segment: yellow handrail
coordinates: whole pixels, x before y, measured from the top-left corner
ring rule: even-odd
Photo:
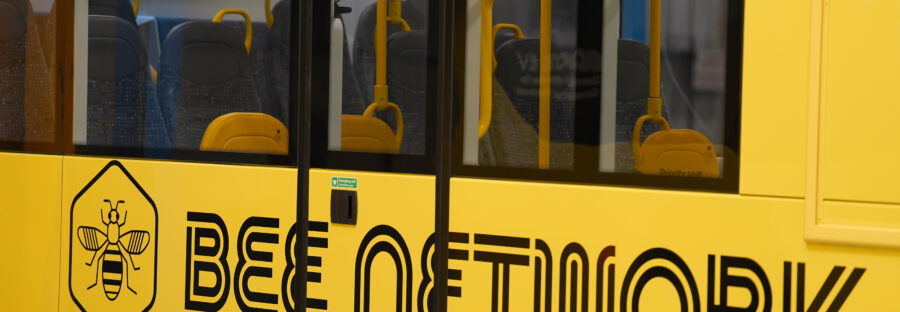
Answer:
[[[228,8],[220,11],[216,14],[212,21],[215,23],[222,23],[224,16],[228,14],[237,14],[242,15],[245,20],[246,33],[244,45],[249,56],[251,48],[252,42],[252,25],[251,20],[248,14],[244,10],[238,9]]]
[[[397,24],[400,25],[403,31],[411,31],[409,25],[402,17],[402,3],[398,0],[391,0],[390,7],[388,7],[388,0],[378,0],[376,7],[375,47],[376,61],[375,85],[373,87],[373,103],[368,106],[363,116],[372,117],[375,111],[383,111],[389,109],[394,109],[397,122],[397,126],[395,137],[399,147],[402,143],[403,129],[402,111],[397,105],[389,101],[389,90],[386,79],[387,37],[387,23]]]
[[[270,4],[270,0],[265,0],[265,14],[267,26],[267,28],[271,28],[274,21],[274,17]]]
[[[133,11],[136,18],[138,15],[140,4],[140,0],[133,0],[134,4],[133,5]]]
[[[646,122],[653,124],[658,124],[662,130],[670,130],[670,126],[667,121],[662,115],[662,100],[660,90],[660,73],[661,51],[660,39],[661,37],[661,0],[650,0],[650,52],[649,95],[647,105],[647,113],[643,116],[639,118],[634,127],[632,137],[632,150],[635,166],[639,166],[644,160],[640,152],[640,134],[642,126]]]
[[[494,54],[492,24],[492,17],[494,0],[482,0],[481,13],[481,47],[480,70],[480,86],[479,121],[478,138],[481,139],[487,132],[490,126],[492,116],[492,93]]]
[[[541,0],[541,14],[539,66],[540,79],[539,92],[539,126],[538,165],[540,169],[549,169],[550,161],[550,90],[551,58],[551,26],[552,16],[551,12],[552,4],[552,0]]]
[[[500,23],[493,27],[493,33],[492,37],[494,41],[491,45],[493,46],[497,35],[499,31],[504,29],[508,29],[512,31],[515,39],[524,39],[524,34],[518,26],[513,24]],[[493,55],[493,70],[496,71],[497,63],[495,52],[493,48],[491,48]]]

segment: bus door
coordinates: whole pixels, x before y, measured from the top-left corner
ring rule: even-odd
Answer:
[[[65,291],[58,287],[60,232],[59,208],[61,203],[60,192],[62,176],[63,131],[63,89],[61,76],[66,69],[65,31],[70,24],[66,19],[71,10],[71,3],[67,1],[39,0],[2,0],[0,4],[0,55],[0,221],[0,235],[5,238],[0,244],[5,256],[0,261],[0,273],[6,281],[0,288],[0,302],[9,310],[56,311],[56,300],[43,300]]]
[[[307,299],[307,310],[360,311],[430,311],[434,273],[435,186],[434,153],[435,114],[434,95],[430,86],[434,84],[433,64],[429,63],[435,51],[429,48],[429,5],[434,2],[422,0],[379,0],[341,1],[317,2],[313,14],[311,148],[310,152]]]
[[[59,310],[228,311],[249,310],[294,311],[295,258],[298,178],[296,142],[302,128],[297,125],[296,71],[292,71],[292,44],[298,34],[290,27],[300,8],[289,1],[167,1],[90,1],[74,1],[74,69],[71,123],[73,153],[62,157],[62,184]]]

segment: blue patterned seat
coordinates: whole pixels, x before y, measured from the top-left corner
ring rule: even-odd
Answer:
[[[159,99],[173,147],[182,150],[197,150],[207,127],[216,117],[233,112],[262,112],[250,64],[250,59],[244,44],[244,37],[228,25],[204,21],[192,21],[180,24],[171,30],[164,41],[161,57],[158,85]]]

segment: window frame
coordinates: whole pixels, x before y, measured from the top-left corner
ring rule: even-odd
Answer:
[[[484,166],[463,164],[463,133],[464,121],[461,117],[455,119],[452,155],[452,177],[460,177],[596,185],[717,192],[726,193],[739,193],[740,144],[742,93],[744,27],[744,0],[728,0],[727,24],[725,105],[724,110],[723,156],[724,165],[720,179],[658,176],[626,173],[602,172],[599,167],[600,150],[599,146],[600,108],[596,103],[576,102],[573,166],[570,170]],[[585,29],[584,23],[596,17],[596,10],[602,10],[602,1],[581,0],[579,4],[578,17],[579,29]],[[454,116],[466,116],[461,94],[465,73],[457,72],[457,79],[460,83],[454,90]],[[595,36],[588,36],[587,32],[579,31],[577,49],[588,47],[592,40],[598,42]],[[464,55],[466,42],[464,36],[455,36],[453,53]],[[454,24],[454,32],[465,31],[465,19]],[[457,63],[465,56],[456,56]],[[590,34],[602,33],[601,29]]]
[[[289,77],[288,122],[287,126],[289,135],[288,153],[283,155],[228,152],[216,152],[195,150],[167,149],[161,149],[138,147],[96,146],[84,144],[74,144],[72,135],[73,119],[72,113],[74,108],[73,80],[77,79],[71,64],[74,59],[74,37],[70,42],[67,48],[72,52],[68,56],[70,75],[67,75],[66,102],[64,107],[65,117],[66,145],[65,154],[76,156],[87,156],[121,158],[132,158],[146,160],[184,162],[193,162],[236,165],[289,167],[296,168],[298,164],[298,143],[303,130],[299,124],[299,116],[301,109],[299,100],[300,80],[299,62],[300,46],[300,33],[299,24],[301,0],[281,0],[291,2],[290,21],[291,32],[290,37]],[[74,26],[77,18],[72,10],[70,26]],[[87,78],[85,71],[83,79]],[[74,27],[69,27],[73,32]]]
[[[421,155],[405,154],[384,154],[338,151],[328,150],[329,108],[329,93],[330,79],[311,79],[311,97],[310,148],[310,168],[384,172],[434,175],[437,169],[434,160],[436,156],[437,139],[438,81],[439,74],[438,65],[438,41],[439,37],[437,20],[440,13],[438,9],[440,1],[428,0],[427,19],[427,54],[426,61],[425,132],[425,153]],[[312,30],[312,44],[311,51],[313,60],[328,60],[328,62],[312,62],[311,73],[329,73],[329,65],[332,60],[330,48],[331,35],[330,30],[334,16],[331,8],[326,6],[317,6],[317,10],[313,13]]]

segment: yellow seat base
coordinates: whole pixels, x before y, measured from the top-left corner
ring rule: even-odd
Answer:
[[[720,174],[716,154],[713,147],[708,138],[696,131],[689,129],[675,129],[673,130],[664,130],[653,133],[646,139],[640,149],[642,161],[636,165],[636,169],[643,174],[649,175],[718,178]]]

